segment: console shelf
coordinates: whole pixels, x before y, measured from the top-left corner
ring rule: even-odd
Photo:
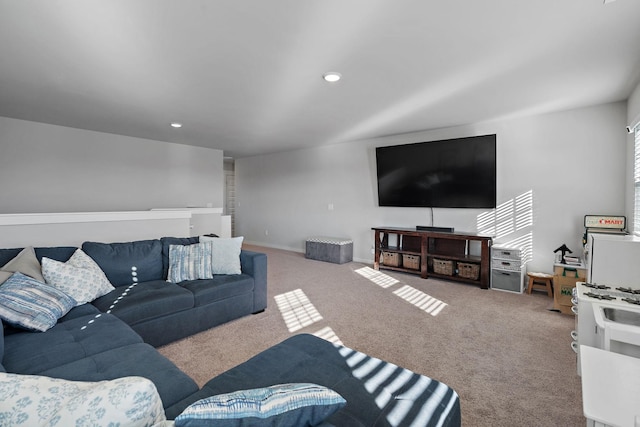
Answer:
[[[492,237],[469,233],[463,233],[417,230],[408,228],[388,227],[374,227],[375,239],[374,269],[386,269],[408,273],[418,274],[423,278],[433,277],[481,285],[482,289],[488,289],[490,281],[490,249],[492,241]],[[479,255],[470,255],[471,245],[480,245]]]

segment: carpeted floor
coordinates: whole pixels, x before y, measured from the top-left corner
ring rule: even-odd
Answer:
[[[574,327],[574,317],[550,311],[552,300],[542,293],[520,294],[482,289],[472,285],[430,279],[424,280],[415,275],[373,270],[370,265],[355,262],[340,265],[304,259],[304,254],[267,248],[244,246],[248,249],[268,253],[269,306],[265,312],[240,319],[160,348],[160,352],[169,358],[201,385],[211,378],[296,333],[311,333],[342,342],[346,346],[394,363],[446,383],[457,391],[461,400],[463,426],[564,426],[584,426],[586,422],[582,414],[581,384],[576,372],[576,357],[570,346],[570,332]]]

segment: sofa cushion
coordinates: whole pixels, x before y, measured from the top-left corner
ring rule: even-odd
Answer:
[[[0,268],[0,284],[4,282],[15,272],[20,272],[25,275],[35,279],[41,282],[45,281],[41,271],[41,266],[36,257],[35,251],[33,247],[26,247],[13,258]]]
[[[140,376],[150,379],[155,385],[165,408],[195,393],[198,389],[197,384],[188,376],[151,346],[145,343],[137,343],[126,346],[116,348],[82,358],[73,362],[48,369],[39,374],[42,375],[76,381],[97,381],[108,380],[125,376]]]
[[[209,279],[213,277],[212,270],[212,246],[211,242],[204,242],[187,245],[170,245],[169,254],[169,267],[167,280],[174,283],[178,283],[186,280]]]
[[[123,286],[138,282],[146,282],[150,280],[159,280],[163,279],[162,254],[162,243],[158,240],[138,240],[133,242],[113,243],[83,242],[82,250],[98,264],[113,286]]]
[[[9,323],[29,330],[46,331],[55,325],[60,317],[64,316],[68,311],[76,305],[75,300],[61,291],[20,273],[16,272],[0,286],[0,318]]]
[[[143,282],[125,287],[118,287],[113,291],[97,299],[92,302],[100,311],[113,314],[130,325],[181,311],[190,309],[194,307],[194,296],[190,291],[178,285],[161,280]]]
[[[24,332],[15,332],[5,336],[6,345],[3,363],[8,372],[31,374],[39,374],[45,370],[115,348],[143,342],[140,336],[121,320],[114,316],[102,313],[94,308],[95,313],[67,319],[68,316],[73,316],[75,312],[80,313],[87,312],[86,307],[93,307],[85,304],[74,309],[51,329],[44,333]]]
[[[21,248],[2,248],[4,249],[0,249],[0,266],[3,266],[9,262],[19,254],[23,249]]]
[[[58,247],[36,247],[35,250],[37,258],[41,261],[42,258],[45,257],[56,260],[56,261],[65,262],[71,257],[78,248],[70,246],[60,246]]]
[[[76,300],[77,305],[81,305],[91,301],[98,297],[108,293],[114,289],[99,266],[87,255],[81,249],[77,249],[70,259],[65,263],[61,262],[45,257],[42,258],[42,272],[47,284],[56,288],[64,292]]]
[[[272,426],[316,426],[345,405],[346,401],[337,393],[325,387],[314,384],[302,383],[276,385],[257,389],[241,390],[235,392],[213,396],[198,401],[191,405],[175,419],[175,427],[207,427],[213,425],[220,427],[239,427],[247,425]]]
[[[91,382],[70,381],[39,376],[12,374],[0,374],[0,395],[4,396],[0,417],[4,425],[63,426],[116,426],[139,427],[151,426],[166,420],[161,400],[153,383],[146,378],[138,377],[125,377],[109,381]]]
[[[241,274],[240,254],[243,241],[243,237],[225,238],[214,238],[206,236],[200,236],[200,242],[212,242],[212,266],[213,274]]]
[[[73,308],[64,316],[58,320],[58,323],[89,315],[95,315],[103,313],[94,306],[90,304],[82,304],[84,305],[77,306]]]
[[[217,275],[210,279],[206,280],[184,281],[179,284],[193,293],[195,306],[203,306],[221,300],[253,291],[255,284],[253,278],[245,274],[240,275]]]
[[[163,273],[163,278],[168,278],[169,259],[169,255],[170,245],[189,245],[194,244],[199,242],[199,236],[195,236],[193,237],[186,237],[182,238],[172,237],[163,237],[160,239],[162,244],[162,251]]]

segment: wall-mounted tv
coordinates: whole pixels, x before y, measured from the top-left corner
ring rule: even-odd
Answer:
[[[413,207],[464,208],[496,208],[496,134],[382,147],[376,147],[377,178],[379,206]]]

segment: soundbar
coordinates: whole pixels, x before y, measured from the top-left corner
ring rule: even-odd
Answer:
[[[417,227],[416,225],[416,230],[421,231],[445,232],[454,232],[454,228],[452,227],[444,227],[426,226],[422,226],[418,225]]]

